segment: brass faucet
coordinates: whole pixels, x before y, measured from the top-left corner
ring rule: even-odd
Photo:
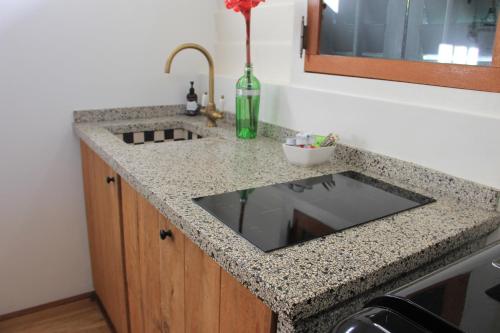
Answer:
[[[180,45],[175,49],[174,49],[168,58],[165,67],[165,73],[169,74],[171,72],[171,68],[172,62],[176,55],[183,50],[188,49],[192,49],[200,51],[206,58],[208,62],[209,66],[209,98],[208,105],[204,108],[202,108],[201,113],[205,115],[208,121],[207,124],[208,127],[217,127],[216,121],[223,118],[223,113],[218,111],[217,111],[214,99],[214,76],[215,72],[214,67],[214,62],[212,57],[208,51],[203,47],[197,44],[191,43],[188,43]]]

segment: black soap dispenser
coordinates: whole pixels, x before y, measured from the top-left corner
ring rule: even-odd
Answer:
[[[198,97],[196,93],[195,94],[194,83],[193,81],[190,82],[191,86],[191,87],[187,96],[186,110],[185,113],[190,116],[197,116],[200,110],[200,106],[198,102]]]

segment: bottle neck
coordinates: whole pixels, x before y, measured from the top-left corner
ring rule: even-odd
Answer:
[[[244,73],[247,74],[252,74],[253,72],[253,65],[251,64],[245,64],[245,66]]]

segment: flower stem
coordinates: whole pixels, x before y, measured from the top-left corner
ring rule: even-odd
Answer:
[[[246,61],[247,65],[251,65],[251,10],[250,10],[243,12],[244,18],[245,16],[246,28]]]
[[[253,97],[252,96],[248,96],[247,99],[248,99],[249,113],[249,119],[250,123],[249,125],[252,130],[254,128],[253,123],[254,125],[254,116],[252,99]],[[250,68],[246,68],[247,76],[247,86],[248,92],[250,92],[252,88],[252,75]]]
[[[251,9],[243,13],[245,19],[246,25],[246,66],[245,70],[247,75],[247,87],[250,92],[252,87],[252,83],[251,70],[249,69],[252,64],[251,59]],[[249,118],[250,124],[250,128],[253,128],[254,119],[253,110],[252,96],[248,96]]]

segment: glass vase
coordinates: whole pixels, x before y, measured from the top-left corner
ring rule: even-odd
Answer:
[[[245,139],[251,139],[256,138],[257,134],[259,117],[260,97],[260,82],[253,74],[253,68],[251,64],[246,64],[244,74],[238,81],[236,87],[236,134],[238,138]]]

